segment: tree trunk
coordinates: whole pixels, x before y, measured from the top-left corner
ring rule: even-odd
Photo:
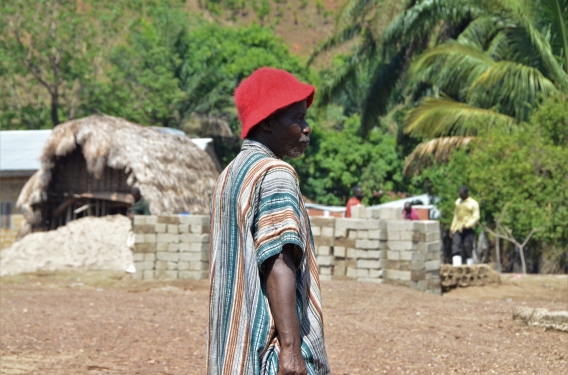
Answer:
[[[496,257],[497,263],[499,270],[500,274],[502,271],[502,269],[500,255],[500,238],[496,237],[496,246],[495,244],[496,252]]]
[[[523,274],[527,274],[526,265],[524,254],[523,246],[519,246],[517,247],[519,250],[521,259],[522,267]]]
[[[52,94],[51,107],[51,117],[53,124],[54,127],[58,125],[59,124],[58,109],[59,104],[58,103],[58,90],[56,86],[55,89]]]

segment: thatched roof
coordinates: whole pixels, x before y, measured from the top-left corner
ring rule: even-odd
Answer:
[[[29,223],[34,221],[33,205],[41,203],[47,199],[47,190],[52,178],[52,172],[59,158],[74,152],[80,146],[89,172],[99,179],[105,167],[126,171],[128,186],[137,186],[148,202],[153,214],[188,212],[195,213],[208,213],[210,197],[219,172],[209,155],[197,147],[188,137],[161,133],[154,129],[129,122],[122,118],[95,115],[67,122],[56,126],[46,143],[41,156],[41,167],[24,186],[17,203],[22,209]]]

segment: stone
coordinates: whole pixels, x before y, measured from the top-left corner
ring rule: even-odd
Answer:
[[[179,234],[179,225],[177,224],[168,224],[167,227],[167,233],[175,234]]]

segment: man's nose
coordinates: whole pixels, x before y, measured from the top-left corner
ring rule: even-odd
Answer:
[[[302,133],[308,135],[312,133],[312,130],[310,126],[306,123],[304,127],[302,129]]]

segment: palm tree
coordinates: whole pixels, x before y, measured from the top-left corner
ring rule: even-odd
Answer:
[[[335,35],[322,44],[314,53],[308,64],[320,53],[358,38],[358,42],[352,54],[341,67],[320,89],[320,103],[325,104],[338,97],[347,86],[352,85],[362,75],[366,77],[365,94],[361,104],[362,122],[361,130],[365,135],[377,122],[378,116],[383,115],[397,101],[392,98],[393,91],[408,84],[403,78],[413,56],[425,50],[431,44],[455,35],[473,19],[483,12],[475,0],[413,0],[409,1],[391,0],[350,0],[345,5],[337,21]]]
[[[426,165],[431,159],[427,149],[446,149],[441,155],[447,157],[449,150],[469,143],[459,142],[460,137],[475,135],[479,129],[494,126],[512,126],[526,120],[543,99],[560,92],[568,94],[568,0],[493,0],[485,4],[485,11],[475,18],[456,39],[430,48],[415,60],[410,69],[411,76],[420,81],[426,82],[445,94],[426,98],[420,105],[408,112],[404,120],[405,132],[425,138],[435,138],[419,146],[407,159],[406,170],[414,163]],[[447,136],[457,137],[450,143]]]

